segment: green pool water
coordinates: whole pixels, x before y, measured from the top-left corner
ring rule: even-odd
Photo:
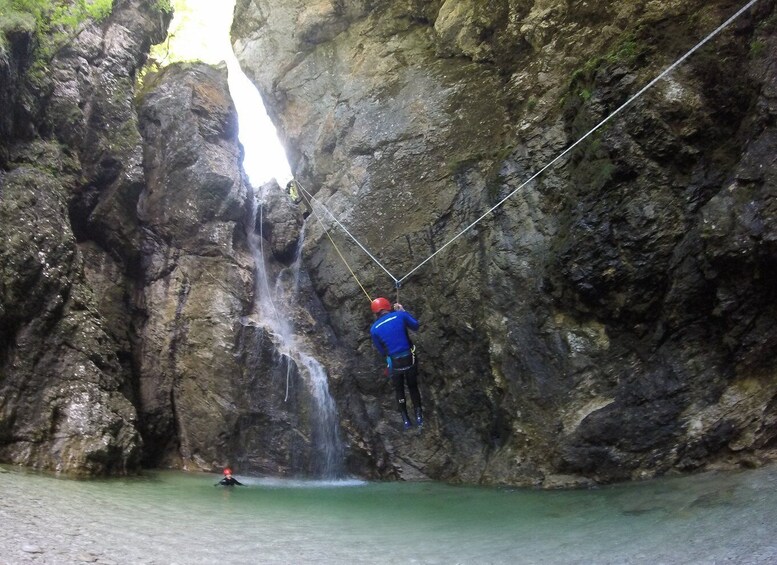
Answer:
[[[777,563],[777,467],[734,473],[717,473],[584,490],[564,491],[462,487],[433,483],[297,482],[237,476],[247,486],[228,488],[213,486],[220,476],[159,471],[139,478],[81,481],[56,478],[6,466],[0,469],[0,564],[33,563],[201,564],[384,563],[474,564],[495,563],[579,564],[662,563]]]

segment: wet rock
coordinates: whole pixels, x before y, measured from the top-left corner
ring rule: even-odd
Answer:
[[[279,191],[276,183],[270,183],[267,187],[263,187],[261,191],[261,208],[257,218],[259,225],[255,228],[270,245],[274,257],[277,261],[288,264],[294,260],[299,248],[303,217],[300,208],[300,204],[294,204],[290,198]]]
[[[133,243],[138,222],[133,221],[139,182],[140,147],[133,105],[135,72],[142,63],[150,42],[160,38],[167,20],[149,2],[122,2],[100,26],[86,21],[75,38],[48,61],[34,61],[43,56],[31,38],[13,38],[10,57],[1,56],[2,96],[9,104],[3,107],[0,188],[0,253],[3,257],[0,312],[0,459],[68,473],[94,474],[125,473],[138,468],[141,444],[133,400],[129,361],[128,320],[113,318],[126,312],[127,274],[137,256]],[[99,256],[111,254],[116,265],[111,283],[122,289],[96,299],[95,290],[100,288]],[[131,214],[117,215],[101,224],[94,210],[112,208],[110,201]],[[79,244],[89,240],[98,243],[89,247],[89,261],[85,261]]]
[[[311,279],[354,369],[338,389],[353,443],[363,449],[360,469],[387,477],[419,472],[444,480],[551,485],[559,475],[607,482],[700,468],[735,454],[744,461],[771,441],[775,433],[773,374],[775,338],[775,256],[773,245],[775,166],[766,148],[774,143],[774,33],[754,23],[773,16],[773,6],[758,7],[715,41],[533,183],[522,183],[605,117],[730,13],[725,3],[709,3],[594,6],[590,3],[445,2],[321,5],[238,1],[233,37],[236,54],[261,91],[283,139],[295,174],[396,277],[402,277],[508,194],[506,203],[405,281],[401,300],[423,323],[417,342],[431,441],[406,445],[386,424],[396,417],[390,393],[375,382],[378,365],[366,335],[370,320],[361,294],[316,223],[308,219],[303,257]],[[346,256],[371,294],[394,296],[393,280],[355,248]],[[306,36],[290,33],[296,14],[305,14]]]
[[[19,167],[2,178],[2,253],[7,270],[3,284],[2,334],[4,372],[1,428],[6,439],[0,450],[4,459],[24,464],[70,472],[121,472],[137,464],[140,444],[135,425],[135,410],[120,390],[125,376],[120,369],[113,343],[104,331],[94,296],[84,280],[83,263],[72,233],[67,229],[65,191],[56,178],[32,169]]]
[[[247,189],[240,166],[241,153],[237,140],[236,115],[226,85],[226,69],[195,64],[171,66],[148,82],[140,106],[140,123],[144,141],[145,176],[148,184],[139,199],[138,213],[144,225],[143,248],[142,313],[136,335],[143,352],[136,350],[139,379],[139,397],[143,434],[149,447],[146,454],[148,464],[170,464],[209,470],[224,464],[224,446],[236,423],[235,404],[240,393],[237,378],[240,372],[234,352],[240,320],[251,301],[252,259],[236,245],[245,239]]]

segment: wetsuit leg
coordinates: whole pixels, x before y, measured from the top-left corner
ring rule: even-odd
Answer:
[[[393,371],[391,377],[395,392],[399,411],[406,427],[411,422],[408,415],[405,394],[405,378],[406,372],[401,372]]]
[[[421,417],[422,404],[417,382],[417,367],[414,365],[410,370],[405,373],[405,377],[410,395],[415,411],[417,419]]]

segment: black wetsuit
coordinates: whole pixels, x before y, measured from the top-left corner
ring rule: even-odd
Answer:
[[[391,363],[390,376],[392,381],[399,410],[406,427],[409,422],[406,405],[405,394],[405,384],[406,384],[412,400],[415,409],[416,421],[419,426],[423,423],[422,414],[421,399],[417,381],[417,364],[415,360],[415,356],[412,352],[408,355],[400,357],[391,357]]]
[[[238,481],[233,477],[229,476],[231,477],[225,477],[215,485],[213,486],[217,486],[221,485],[226,486],[236,486],[234,485],[244,486],[243,484]]]
[[[372,325],[370,331],[373,342],[376,348],[387,359],[389,374],[394,388],[399,410],[406,428],[410,426],[410,420],[408,416],[405,395],[405,385],[406,383],[415,409],[416,423],[420,426],[423,422],[421,400],[417,380],[417,365],[413,346],[407,333],[407,329],[415,331],[419,329],[419,321],[403,310],[383,313]]]

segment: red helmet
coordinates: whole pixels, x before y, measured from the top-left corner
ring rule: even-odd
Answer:
[[[225,468],[223,472],[224,475],[231,475],[232,473],[230,468]]]
[[[371,308],[372,312],[376,314],[382,311],[387,311],[387,312],[391,311],[391,305],[388,299],[381,297],[374,299],[371,303]]]

